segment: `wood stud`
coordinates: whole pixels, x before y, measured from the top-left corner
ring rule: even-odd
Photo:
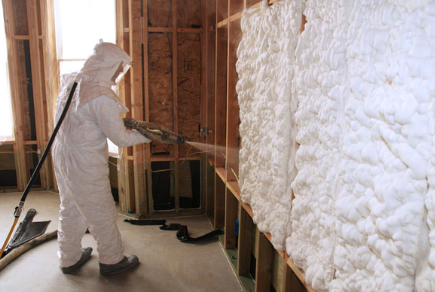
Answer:
[[[273,250],[271,233],[260,233],[256,227],[254,235],[253,211],[250,205],[242,202],[236,174],[238,174],[238,158],[237,151],[229,151],[240,147],[239,143],[238,128],[239,123],[237,94],[235,88],[238,78],[235,68],[237,59],[236,53],[239,42],[242,36],[240,25],[240,19],[244,8],[259,7],[262,1],[256,0],[216,0],[216,24],[207,26],[209,34],[215,33],[215,86],[214,117],[213,121],[207,120],[207,125],[215,126],[214,141],[209,139],[206,143],[216,146],[225,145],[225,157],[220,156],[218,149],[211,163],[210,171],[215,168],[215,178],[219,183],[214,183],[214,228],[220,227],[220,216],[224,214],[225,231],[223,244],[225,248],[234,249],[233,236],[235,227],[233,223],[238,213],[239,218],[237,267],[234,267],[238,276],[247,276],[250,272],[251,252],[256,258],[256,272],[255,291],[268,291],[273,283],[275,290],[280,292],[295,291],[312,291],[305,281],[303,272],[297,268],[285,252]],[[219,211],[222,193],[225,193],[225,210]],[[280,274],[272,278],[272,271]],[[272,4],[278,0],[270,0],[268,5]],[[303,17],[302,30],[306,20]],[[253,238],[258,239],[256,245]],[[274,263],[274,259],[280,261]],[[210,113],[209,108],[206,113]]]
[[[27,0],[22,3],[26,7],[23,11],[26,15],[16,15],[15,8],[16,2],[12,0],[2,0],[8,51],[8,59],[14,127],[15,141],[10,144],[14,144],[15,167],[18,191],[24,189],[30,177],[29,169],[34,167],[27,158],[25,145],[36,145],[42,155],[49,137],[48,133],[53,127],[54,94],[53,89],[57,91],[57,86],[46,86],[51,82],[50,75],[57,72],[57,64],[53,62],[56,53],[51,53],[50,37],[46,37],[49,24],[54,19],[46,17],[52,10],[52,0],[41,3],[39,0],[31,1]],[[23,64],[19,57],[19,49],[18,42],[29,41],[34,108],[36,132],[36,141],[30,141],[24,134],[24,130],[27,125],[25,121],[28,117],[25,111],[23,100],[26,99],[27,92],[21,89],[20,70]],[[42,167],[40,172],[41,188],[54,188],[54,177],[51,165],[48,161]],[[17,31],[17,21],[20,21],[20,32]],[[59,80],[55,76],[54,81]]]

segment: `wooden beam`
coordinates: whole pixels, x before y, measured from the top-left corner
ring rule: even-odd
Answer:
[[[255,217],[253,215],[253,212],[251,206],[248,204],[241,202],[241,204],[242,206],[251,217],[251,218]]]
[[[226,181],[226,172],[224,168],[218,167],[214,170],[216,170],[216,173],[220,178],[223,182],[225,185]]]
[[[207,54],[207,36],[209,33],[206,29],[205,31],[201,30],[200,40],[201,42],[201,95],[200,103],[201,105],[200,114],[200,143],[207,143],[206,137],[203,133],[202,129],[207,126],[207,79],[208,81],[207,74],[208,65]],[[200,179],[200,205],[202,210],[206,210],[207,194],[207,153],[201,154]],[[207,8],[210,3],[206,0],[201,0],[201,11],[202,27],[207,27],[208,22],[207,13]]]
[[[226,98],[227,94],[226,89],[227,75],[227,51],[228,53],[227,44],[227,29],[216,29],[215,54],[215,120],[215,139],[214,164],[216,168],[224,167],[226,162],[222,155],[221,150],[222,146],[226,145],[224,128],[226,130]],[[222,17],[226,18],[228,15],[228,10],[225,11],[225,5],[227,10],[228,0],[226,3],[222,0],[216,0],[216,23]]]
[[[215,196],[214,201],[214,224],[213,224],[215,229],[222,228],[224,227],[225,213],[225,182],[221,180],[221,178],[216,174],[215,173],[214,186],[214,192]]]
[[[252,245],[251,247],[252,238],[253,220],[240,203],[239,205],[239,227],[238,258],[237,271],[237,275],[245,275],[250,274],[250,265],[251,253]]]
[[[142,8],[143,10],[142,35],[143,45],[143,51],[144,81],[144,91],[145,105],[144,109],[145,113],[145,121],[150,122],[150,107],[149,84],[149,54],[148,47],[149,39],[148,34],[150,30],[150,27],[148,27],[148,0],[143,0]],[[154,203],[152,193],[152,166],[151,147],[151,143],[147,143],[145,146],[145,153],[146,173],[148,201],[148,210],[149,214],[154,214]]]
[[[42,76],[43,76],[41,60],[40,58],[41,54],[38,37],[39,35],[39,29],[38,16],[41,12],[37,9],[36,0],[26,0],[27,14],[29,30],[29,42],[31,66],[32,83],[34,110],[36,127],[36,135],[38,143],[38,148],[40,151],[38,155],[39,159],[46,147],[48,139],[46,126],[47,122],[44,116],[44,109],[45,97],[42,92],[42,82],[43,84]],[[48,164],[44,163],[41,168],[39,174],[42,188],[46,188],[49,186],[48,175]]]
[[[44,51],[43,57],[45,70],[44,74],[45,88],[47,103],[45,106],[47,109],[47,127],[48,133],[52,133],[54,129],[54,125],[57,97],[60,91],[59,72],[59,68],[57,60],[56,42],[55,35],[55,30],[54,5],[53,0],[49,0],[45,1],[41,1],[41,11],[43,23],[42,32]],[[58,191],[54,170],[51,162],[51,167],[49,167],[50,176],[50,181],[49,185],[57,191]]]
[[[207,60],[206,85],[207,90],[206,109],[206,129],[207,127],[206,137],[207,149],[214,149],[215,143],[215,96],[215,73],[216,75],[215,66],[215,60],[216,56],[215,52],[216,46],[216,34],[215,30],[213,31],[207,30],[205,36],[206,46],[207,46],[205,55]],[[216,22],[216,0],[207,0],[207,24],[203,27],[208,27],[213,26]],[[208,151],[206,157],[206,159],[209,161],[213,160],[213,164],[215,152]]]
[[[237,219],[238,202],[236,198],[232,195],[228,188],[225,188],[225,223],[224,244],[224,248],[228,249],[229,248],[235,248],[236,244],[235,227],[235,222]]]
[[[172,70],[173,86],[173,110],[174,128],[174,132],[178,134],[178,48],[177,25],[177,0],[172,0],[172,60],[172,64],[173,72]],[[179,204],[179,165],[178,161],[179,157],[179,146],[174,144],[174,155],[175,161],[174,165],[175,187],[175,205],[176,213],[179,213],[180,209]]]
[[[142,39],[141,24],[142,20],[141,16],[142,10],[140,1],[129,0],[129,17],[130,39],[130,55],[133,61],[131,71],[131,95],[132,99],[131,106],[132,117],[137,120],[144,120],[143,107],[144,105],[142,87],[142,66],[143,62],[142,55]],[[134,182],[135,190],[136,214],[145,214],[148,212],[147,207],[147,200],[145,182],[145,161],[144,144],[133,146],[134,166]]]
[[[217,28],[221,28],[226,26],[230,23],[237,20],[241,19],[242,14],[243,12],[241,11],[233,14],[232,14],[227,18],[223,19],[223,20],[218,22],[216,25]],[[260,1],[255,4],[248,7],[247,8],[246,1],[244,3],[245,9],[252,8],[257,8],[261,6],[262,1]],[[269,5],[271,5],[276,2],[282,0],[269,0]]]
[[[227,84],[227,50],[228,52],[227,44],[228,38],[226,29],[218,29],[216,32],[216,51],[215,66],[216,70],[215,89],[215,153],[215,167],[224,167],[226,160],[224,157],[225,153],[222,152],[222,146],[226,146],[226,126]]]
[[[284,267],[284,279],[282,291],[287,292],[301,292],[306,291],[305,287],[304,286],[300,281],[298,278],[287,263],[286,263]]]
[[[233,182],[229,181],[227,182],[227,186],[230,191],[233,195],[238,201],[241,201],[240,193],[241,194],[240,188],[237,182],[231,181]]]
[[[242,35],[240,24],[240,21],[230,23],[228,30],[228,48],[227,79],[227,100],[226,133],[226,146],[227,168],[227,181],[238,181],[239,165],[239,113],[238,96],[236,90],[236,86],[238,79],[238,74],[236,70],[237,54],[237,49],[241,39]]]
[[[170,33],[174,31],[175,30],[171,27],[148,27],[148,31],[154,33]],[[176,31],[179,33],[202,33],[203,29],[201,28],[176,28]]]
[[[130,193],[128,178],[128,154],[126,150],[128,148],[119,148],[119,153],[117,169],[118,175],[118,196],[120,209],[124,212],[131,212],[128,208],[127,199]],[[116,39],[117,45],[124,49],[127,52],[129,52],[129,34],[125,32],[125,26],[128,19],[128,4],[127,0],[116,0]],[[126,104],[126,95],[127,85],[129,89],[129,79],[128,79],[130,72],[127,72],[125,76],[118,85],[119,93],[119,97],[123,104]],[[125,113],[122,117],[126,117]]]
[[[177,32],[182,33],[202,33],[203,31],[203,29],[201,28],[177,28]]]
[[[287,264],[291,269],[297,277],[308,292],[314,292],[314,291],[306,282],[305,277],[303,273],[293,262],[290,257],[286,254],[285,256],[285,260]]]
[[[263,233],[260,233],[259,236],[258,249],[258,253],[256,258],[257,262],[256,263],[256,280],[255,291],[258,292],[269,291],[271,284],[272,261],[273,253],[273,248],[269,241]]]
[[[214,195],[215,197],[214,191],[215,175],[215,171],[213,167],[207,164],[206,165],[206,169],[207,171],[206,176],[207,176],[206,180],[206,185],[207,191],[206,189],[207,194],[206,203],[206,211],[207,215],[212,216],[214,216]]]
[[[8,60],[8,66],[9,70],[12,107],[14,119],[14,132],[16,144],[14,145],[16,174],[17,178],[17,188],[20,190],[24,190],[29,178],[29,174],[26,170],[26,161],[25,157],[23,129],[24,129],[23,106],[21,96],[20,81],[18,77],[19,75],[19,68],[17,52],[18,51],[17,44],[15,40],[15,25],[14,0],[2,0],[5,22],[5,30],[7,42]]]

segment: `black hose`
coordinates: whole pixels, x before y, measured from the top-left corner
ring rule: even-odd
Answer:
[[[19,218],[25,201],[30,189],[34,182],[50,150],[51,146],[62,123],[65,117],[73,97],[75,91],[77,86],[77,82],[74,82],[71,89],[66,103],[62,113],[57,123],[53,132],[45,149],[42,156],[37,165],[24,191],[19,204],[15,209],[14,217]]]

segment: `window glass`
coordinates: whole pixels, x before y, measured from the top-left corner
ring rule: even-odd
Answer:
[[[55,0],[55,13],[57,54],[59,62],[59,67],[60,75],[80,70],[85,60],[92,52],[94,47],[101,39],[106,42],[116,43],[116,5],[115,0]],[[109,152],[112,154],[118,154],[118,147],[109,140]]]
[[[56,32],[57,52],[60,65],[60,73],[62,74],[78,70],[82,67],[83,62],[92,52],[95,45],[101,39],[106,42],[116,43],[116,27],[115,0],[55,0],[55,12]]]
[[[4,141],[10,140],[14,140],[14,134],[13,127],[14,125],[13,120],[11,100],[9,81],[8,62],[7,57],[7,49],[6,38],[3,15],[3,8],[0,4],[0,13],[1,17],[0,24],[0,91],[1,95],[0,96],[0,144]]]

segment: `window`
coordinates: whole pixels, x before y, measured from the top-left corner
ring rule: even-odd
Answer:
[[[55,0],[55,15],[56,31],[57,53],[59,63],[60,75],[80,70],[85,60],[92,52],[95,45],[102,39],[106,42],[116,43],[116,5],[115,0]],[[117,154],[118,150],[117,146],[109,141],[109,152]]]
[[[8,59],[7,61],[7,47],[5,30],[3,17],[0,17],[0,83],[0,90],[1,94],[0,99],[0,145],[3,141],[14,140],[14,134],[13,127],[14,125],[12,111],[11,98],[9,84]],[[3,8],[0,4],[0,15],[3,16]]]
[[[56,33],[57,51],[60,69],[61,74],[79,70],[83,64],[84,60],[91,54],[94,46],[102,39],[107,42],[116,43],[116,29],[115,0],[55,0],[55,13]]]

